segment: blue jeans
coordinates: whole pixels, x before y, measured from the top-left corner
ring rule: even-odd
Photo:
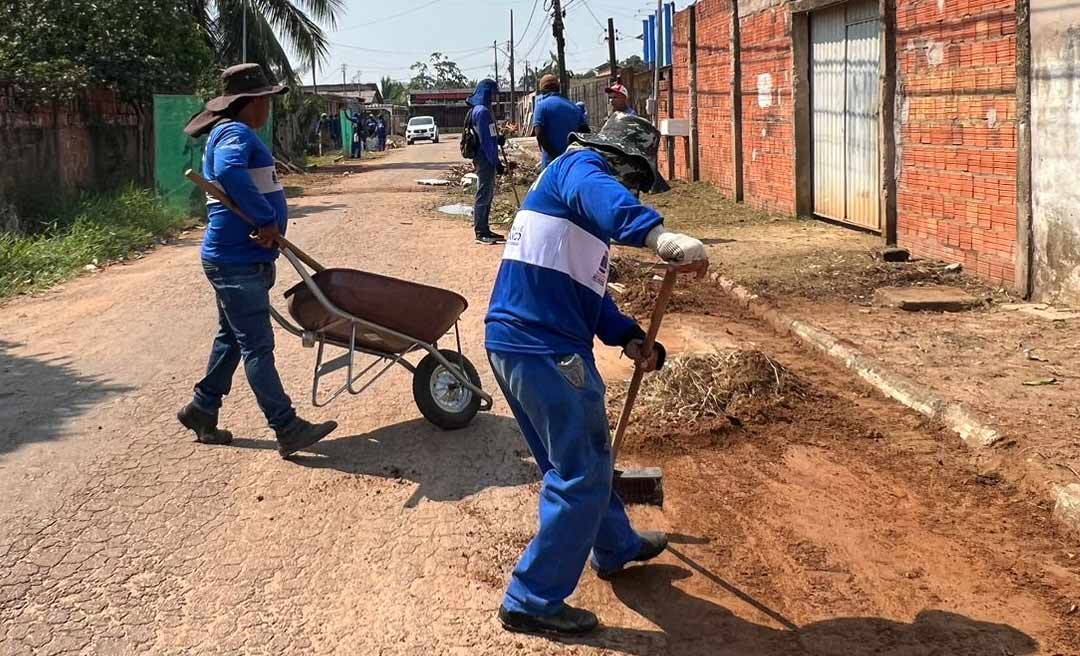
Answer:
[[[606,388],[593,362],[578,356],[564,357],[489,352],[489,361],[510,408],[543,475],[539,504],[539,529],[516,566],[502,604],[508,611],[547,616],[559,612],[576,586],[591,551],[595,562],[601,569],[618,568],[638,554],[642,542],[631,525],[620,498],[612,491],[612,466],[609,428],[604,399]]]
[[[495,191],[496,167],[489,163],[484,156],[474,159],[474,161],[478,182],[475,198],[473,215],[474,221],[474,229],[476,236],[483,236],[489,232],[489,217]]]
[[[230,393],[234,374],[242,358],[247,379],[271,428],[277,431],[285,428],[295,419],[296,414],[289,396],[285,392],[275,365],[274,350],[274,333],[271,325],[269,292],[275,281],[275,267],[274,263],[225,265],[203,261],[204,272],[215,292],[220,327],[213,343],[205,377],[195,386],[193,402],[202,411],[217,416],[224,397]]]
[[[351,158],[362,158],[363,142],[361,141],[354,141],[352,145],[351,154]]]

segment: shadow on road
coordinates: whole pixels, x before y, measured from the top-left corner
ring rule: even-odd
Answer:
[[[294,205],[290,205],[289,210],[289,219],[299,219],[316,215],[328,212],[335,212],[347,210],[349,206],[341,203],[328,205],[304,204],[302,201]]]
[[[380,428],[364,434],[341,437],[331,437],[292,457],[292,461],[305,467],[333,469],[348,474],[410,480],[419,487],[405,505],[412,508],[423,498],[435,501],[457,501],[491,487],[517,486],[540,480],[535,464],[525,459],[529,454],[512,418],[481,413],[468,428],[456,431],[442,431],[423,419],[416,419]],[[251,448],[276,448],[273,442],[238,440],[233,445]]]
[[[657,564],[631,568],[613,582],[614,593],[627,607],[658,627],[659,631],[606,627],[593,636],[572,642],[636,656],[661,653],[671,656],[984,656],[991,654],[1010,654],[1016,656],[1036,653],[1038,645],[1030,636],[1008,625],[984,622],[946,611],[924,610],[910,623],[875,617],[844,617],[797,626],[786,621],[787,628],[775,628],[742,619],[717,603],[691,595],[675,584],[694,575],[692,571],[675,565]],[[759,609],[768,607],[754,600],[753,605]]]
[[[0,340],[0,457],[27,444],[52,440],[60,436],[66,422],[81,415],[110,396],[125,393],[133,388],[112,384],[103,379],[82,374],[75,368],[69,356],[36,355],[32,356],[16,355],[11,352],[20,344]]]

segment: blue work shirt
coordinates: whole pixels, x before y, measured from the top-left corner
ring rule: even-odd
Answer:
[[[486,318],[486,346],[489,351],[544,355],[578,354],[591,360],[594,336],[610,346],[622,345],[637,322],[621,313],[607,292],[610,242],[642,247],[649,232],[664,220],[656,210],[643,205],[614,175],[604,157],[590,149],[575,149],[564,153],[543,170],[525,199],[509,233]]]
[[[279,181],[271,152],[249,126],[237,121],[227,121],[214,128],[209,135],[204,155],[203,176],[226,192],[241,210],[261,227],[276,223],[283,236],[287,228],[287,204],[283,185]],[[262,248],[250,237],[255,229],[215,199],[207,197],[208,223],[201,250],[201,259],[218,264],[240,264],[273,262],[278,256],[278,250]]]
[[[541,166],[545,167],[555,158],[562,154],[567,148],[569,135],[575,131],[579,131],[584,121],[583,113],[578,106],[556,93],[548,93],[540,96],[535,105],[533,125],[542,128],[546,136],[558,150],[550,154],[542,149]]]
[[[497,167],[499,163],[498,149],[502,142],[493,114],[489,109],[497,93],[497,83],[492,80],[481,80],[474,93],[466,102],[472,109],[470,110],[473,127],[479,140],[479,146],[476,158],[482,157],[493,167]]]

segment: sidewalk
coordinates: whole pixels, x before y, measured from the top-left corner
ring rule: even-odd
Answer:
[[[1076,512],[1062,506],[1064,486],[1080,483],[1080,348],[1080,313],[1020,302],[1003,289],[990,288],[978,280],[933,262],[888,263],[880,260],[881,238],[823,222],[772,217],[728,201],[707,185],[680,184],[668,195],[648,199],[665,214],[667,226],[703,238],[709,247],[715,273],[749,292],[745,297],[762,314],[771,311],[774,326],[804,321],[813,336],[819,327],[832,336],[801,338],[823,350],[826,341],[850,360],[852,352],[866,357],[889,377],[908,379],[917,393],[966,408],[975,419],[999,434],[979,445],[974,439],[976,466],[997,478],[1013,481],[1037,494],[1038,501],[1057,502],[1059,513]],[[956,313],[911,312],[874,305],[874,290],[883,287],[915,287],[928,285],[955,286],[987,301],[980,308]],[[1069,524],[1080,527],[1080,515]]]

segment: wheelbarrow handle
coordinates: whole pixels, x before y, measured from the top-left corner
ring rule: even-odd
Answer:
[[[198,173],[190,169],[186,171],[185,176],[204,192],[217,200],[252,227],[258,228],[257,223],[242,211],[225,191],[211,183]],[[318,273],[326,268],[283,236],[279,235],[276,240],[279,247],[292,252],[305,264]]]

